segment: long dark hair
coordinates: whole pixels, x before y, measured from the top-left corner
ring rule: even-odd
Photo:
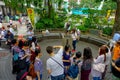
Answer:
[[[65,45],[64,50],[65,52],[69,50],[70,49],[70,45]]]
[[[21,40],[19,40],[18,42],[18,46],[21,50],[23,48],[24,44],[25,43]]]
[[[86,59],[91,59],[92,61],[93,58],[91,48],[87,47],[85,49],[84,47],[83,57],[83,61],[88,60]]]

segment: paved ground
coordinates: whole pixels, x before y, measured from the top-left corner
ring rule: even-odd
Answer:
[[[15,80],[15,75],[12,75],[11,72],[11,68],[12,70],[11,65],[11,58],[12,56],[10,52],[8,51],[10,50],[0,50],[0,55],[3,53],[8,55],[0,57],[0,80]]]
[[[0,58],[0,64],[3,64],[1,65],[0,66],[0,80],[15,80],[15,75],[12,75],[11,72],[11,56],[12,58],[11,52],[10,54],[8,50],[5,51],[8,52],[8,55],[2,58]],[[40,44],[43,56],[41,58],[43,62],[44,68],[43,76],[43,80],[47,80],[47,76],[46,65],[46,60],[48,59],[48,55],[45,50],[48,45],[52,45],[50,46],[57,45],[61,45],[61,39],[48,39],[50,40],[45,40],[39,43]],[[93,55],[95,58],[97,56],[98,52],[98,47],[92,44],[84,42],[79,41],[77,44],[77,51],[81,51],[82,52],[85,47],[90,47],[92,49]],[[104,79],[107,80],[111,80],[109,79]],[[109,78],[109,76],[106,77]],[[109,75],[108,73],[107,75]]]
[[[15,75],[12,75],[11,72],[11,56],[12,58],[11,53],[7,53],[9,54],[7,56],[0,59],[0,64],[3,64],[1,65],[0,66],[0,80],[15,80]],[[42,59],[44,66],[43,80],[47,80],[46,77],[47,73],[46,68],[46,61],[48,57],[47,52],[46,54],[45,48],[49,45],[61,45],[61,40],[56,39],[54,40],[46,40],[39,43],[41,47],[43,55],[41,59]],[[84,47],[90,46],[93,50],[93,54],[94,52],[95,54],[96,55],[98,48],[97,46],[83,42],[78,42],[77,47],[78,45],[77,50],[82,51]],[[8,50],[7,52],[9,52]]]

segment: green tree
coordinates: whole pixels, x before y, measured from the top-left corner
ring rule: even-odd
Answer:
[[[81,0],[80,7],[82,7],[93,8],[97,5],[99,4],[94,1],[96,0]]]
[[[59,10],[60,10],[62,6],[63,0],[54,0],[54,2],[59,6],[57,6]]]

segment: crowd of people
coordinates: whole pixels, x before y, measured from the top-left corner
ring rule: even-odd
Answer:
[[[120,39],[117,39],[114,44],[116,45],[113,45],[113,49],[111,49],[111,47],[107,45],[101,45],[98,51],[98,56],[94,57],[93,56],[91,48],[89,47],[84,48],[83,53],[79,52],[81,51],[76,51],[77,33],[77,30],[73,29],[72,32],[68,33],[67,32],[63,38],[65,38],[66,37],[64,44],[64,46],[48,46],[46,49],[50,57],[47,61],[47,69],[50,76],[51,74],[51,80],[65,80],[65,78],[69,80],[79,80],[77,79],[84,80],[90,80],[90,73],[92,77],[92,80],[105,80],[106,71],[110,68],[110,72],[112,73],[112,80],[120,80],[119,74],[120,72],[120,54],[119,56],[120,48]],[[73,64],[76,64],[77,63],[78,68],[79,66],[79,73],[77,73],[77,67],[74,66],[75,69],[72,68]],[[55,48],[60,48],[56,55],[53,50]],[[71,40],[68,37],[70,37],[71,34],[72,41],[70,45],[69,41]],[[71,49],[71,45],[72,43],[72,47]],[[76,42],[74,42],[75,40]],[[76,75],[78,76],[75,76]]]
[[[10,19],[6,26],[1,23],[3,22],[0,22],[0,47],[1,45],[1,41],[2,41],[6,42],[4,43],[10,46],[11,49],[11,42],[14,38],[14,36],[20,36],[22,35],[17,35],[18,31],[18,27],[21,27],[23,25],[19,25],[13,22],[12,19]],[[34,34],[32,25],[29,20],[25,19],[24,22],[27,29],[27,34],[26,35],[29,40]],[[20,21],[20,24],[24,23],[22,22],[24,21]],[[19,20],[18,19],[18,21],[19,21]]]
[[[120,44],[119,39],[116,43],[116,44],[113,49],[111,53],[111,51],[107,45],[101,45],[98,51],[98,57],[97,55],[94,59],[92,51],[93,50],[89,47],[84,48],[83,53],[79,52],[81,51],[74,51],[72,50],[76,48],[73,45],[71,49],[71,47],[68,42],[70,40],[67,40],[65,45],[63,47],[62,45],[58,46],[47,46],[46,49],[47,54],[48,52],[49,57],[46,62],[46,68],[48,72],[50,80],[79,80],[77,79],[83,80],[91,80],[89,79],[90,74],[92,75],[92,79],[95,80],[104,80],[105,78],[106,72],[111,62],[111,56],[112,58],[111,72],[115,72],[113,71],[115,70],[119,70],[119,67],[116,66],[116,59],[118,62],[119,57],[119,53],[118,53],[120,45],[119,42]],[[36,38],[34,36],[27,41],[26,39],[23,43],[20,39],[17,43],[17,41],[13,40],[12,44],[13,44],[12,50],[13,52],[13,64],[19,63],[20,64],[15,65],[15,66],[13,65],[13,73],[15,73],[17,73],[17,80],[25,80],[23,79],[32,80],[42,80],[43,70],[43,63],[41,59],[42,54],[41,51],[40,46],[39,48],[36,42]],[[19,54],[18,55],[17,61],[14,62],[14,57],[15,53]],[[58,52],[56,54],[53,50],[57,48],[59,48]],[[116,80],[117,76],[113,74],[114,80]],[[73,33],[71,33],[71,38],[73,34]],[[17,46],[17,49],[15,49],[15,46]],[[73,32],[74,32],[75,29],[73,29]],[[72,38],[73,40],[74,42],[74,38]],[[73,41],[72,45],[74,43]],[[15,72],[14,72],[14,68],[15,70]],[[113,57],[112,55],[113,52]],[[14,52],[15,50],[16,52]],[[18,67],[16,68],[14,67]],[[112,69],[114,68],[114,70]],[[119,80],[119,78],[117,79]],[[20,65],[22,66],[19,66]],[[114,67],[115,66],[115,69]]]
[[[109,49],[109,46],[105,45],[100,46],[97,54],[99,55],[95,57],[93,57],[93,53],[91,48],[89,47],[85,47],[82,54],[81,51],[77,51],[76,49],[76,45],[79,40],[80,33],[79,29],[73,28],[75,29],[70,30],[70,25],[68,22],[67,27],[65,33],[63,36],[63,44],[62,44],[58,46],[47,46],[46,49],[47,54],[48,52],[49,57],[46,61],[46,68],[48,72],[49,78],[49,79],[54,80],[90,80],[89,78],[90,74],[92,75],[92,79],[95,80],[105,80],[105,78],[106,72],[111,62],[111,71],[113,75],[112,77],[115,78],[112,80],[120,80],[119,74],[120,72],[120,39],[117,39],[112,46],[113,47],[111,50],[111,46]],[[19,37],[17,38],[19,39],[15,39],[14,36],[15,35],[14,30],[12,27],[13,24],[8,25],[6,30],[5,27],[2,27],[1,30],[1,40],[5,40],[7,45],[9,45],[13,56],[12,57],[12,73],[15,74],[16,74],[16,80],[42,80],[43,72],[43,63],[41,59],[42,54],[41,51],[40,45],[37,42],[37,40],[34,34],[32,26],[29,22],[30,21],[26,21],[27,23],[26,25],[28,30],[27,31],[27,38]],[[56,54],[53,50],[57,48],[59,48],[58,52]]]

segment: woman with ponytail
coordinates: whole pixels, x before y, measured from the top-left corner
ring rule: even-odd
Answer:
[[[106,60],[106,55],[107,51],[106,48],[108,48],[104,45],[102,45],[99,49],[99,54],[97,58],[93,60],[95,61],[94,62],[93,65],[95,65],[104,64],[105,66]],[[103,72],[102,72],[97,69],[96,69],[93,67],[92,72],[93,80],[101,80],[102,76],[102,73],[105,71],[103,70]],[[104,66],[100,66],[98,68],[102,67]],[[103,69],[106,69],[104,68],[106,67],[102,68]]]

